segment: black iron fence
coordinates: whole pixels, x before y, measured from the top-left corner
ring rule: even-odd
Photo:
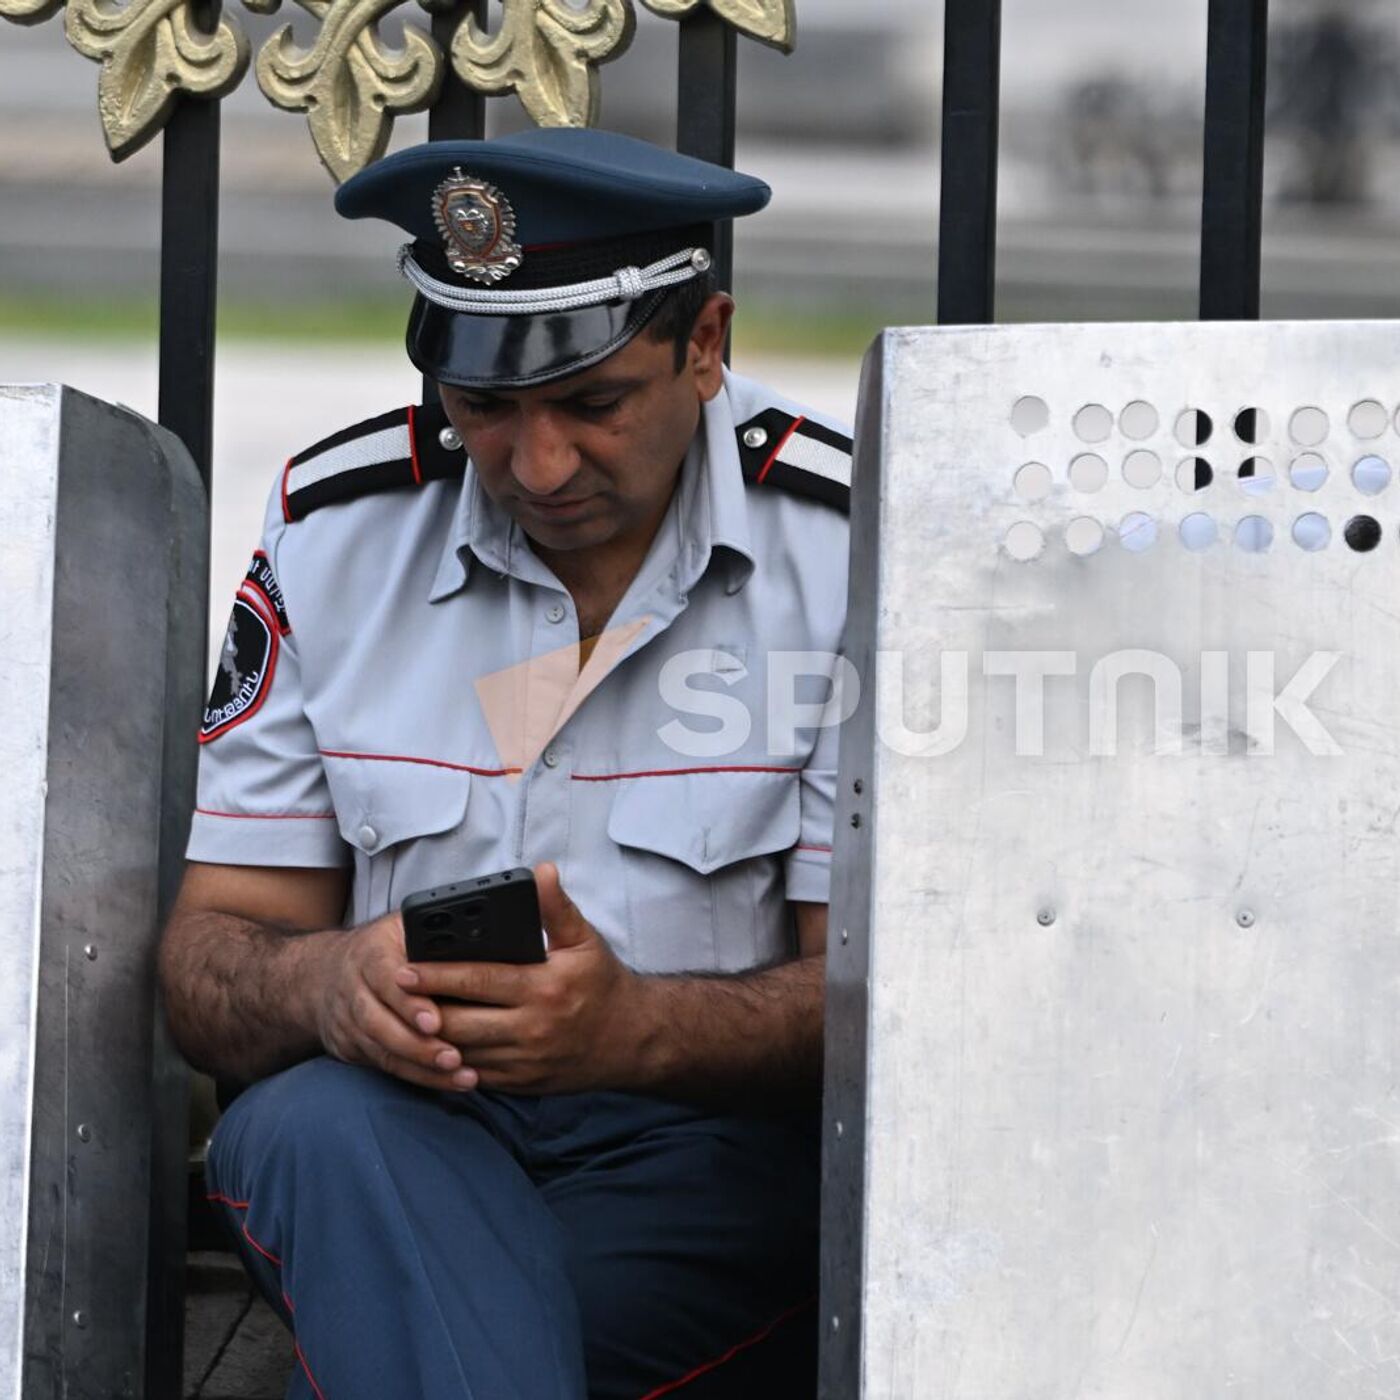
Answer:
[[[1201,319],[1255,319],[1259,316],[1268,22],[1268,0],[1209,0],[1200,289]],[[938,318],[943,324],[980,324],[994,320],[998,143],[1000,92],[1001,0],[946,0]]]

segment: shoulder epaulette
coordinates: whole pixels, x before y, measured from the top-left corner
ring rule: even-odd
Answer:
[[[795,416],[777,408],[769,408],[737,426],[738,449],[744,477],[750,485],[769,485],[793,494],[814,498],[849,514],[853,439],[803,416]]]
[[[320,507],[387,490],[421,485],[428,481],[463,477],[467,457],[440,404],[401,408],[354,425],[328,437],[290,459],[283,473],[282,498],[284,519],[298,521]]]

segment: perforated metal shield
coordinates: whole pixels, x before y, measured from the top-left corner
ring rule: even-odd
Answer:
[[[843,734],[828,1016],[823,1395],[834,1397],[1334,1397],[1400,1393],[1400,664],[1400,326],[1373,323],[1009,328],[888,332],[867,361],[856,472],[849,654],[864,686]]]

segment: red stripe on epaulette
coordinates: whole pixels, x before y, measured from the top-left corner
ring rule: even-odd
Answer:
[[[411,404],[407,409],[407,422],[410,446],[410,458],[412,466],[413,478],[416,485],[423,485],[423,479],[417,442],[416,409]]]
[[[799,416],[793,421],[772,452],[757,475],[756,482],[761,483],[765,480],[774,463],[778,460],[782,452],[805,419],[805,416]]]

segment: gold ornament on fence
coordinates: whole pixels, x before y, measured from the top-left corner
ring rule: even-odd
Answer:
[[[795,42],[795,0],[641,0],[650,11],[664,18],[681,19],[705,4],[738,31],[785,53],[791,52]]]
[[[630,43],[636,23],[630,0],[589,0],[579,9],[564,0],[518,0],[506,4],[499,31],[493,38],[484,35],[470,15],[458,30],[452,46],[453,68],[474,89],[487,93],[515,92],[531,118],[540,126],[589,126],[596,120],[599,102],[597,65],[621,56]]]
[[[413,113],[431,106],[440,91],[444,68],[439,47],[425,32],[405,24],[402,53],[386,51],[376,28],[378,20],[398,6],[402,0],[298,0],[322,25],[311,50],[298,50],[288,25],[267,41],[258,55],[257,74],[260,89],[273,104],[288,111],[306,111],[316,151],[338,183],[385,153],[394,115]],[[244,0],[250,9],[275,10],[278,0]]]
[[[421,29],[405,23],[402,52],[386,48],[376,25],[405,0],[297,0],[321,25],[311,49],[298,48],[287,25],[263,44],[256,61],[259,86],[274,106],[306,112],[315,150],[338,183],[381,155],[387,147],[394,116],[423,110],[434,104],[447,68],[439,45]],[[114,160],[128,156],[158,133],[179,97],[218,99],[237,87],[249,65],[248,41],[237,21],[223,13],[211,31],[196,20],[195,0],[66,0],[65,29],[72,47],[101,64],[97,102],[107,144]],[[597,119],[600,65],[621,56],[632,40],[636,19],[633,0],[502,0],[498,31],[487,35],[469,14],[458,27],[450,45],[452,69],[460,80],[485,95],[513,92],[538,125],[587,126]],[[680,20],[705,5],[736,30],[786,52],[794,45],[794,0],[641,0],[658,16]],[[63,7],[65,0],[0,0],[0,17],[25,25],[43,22]],[[248,9],[274,13],[281,0],[243,0]],[[441,8],[444,0],[423,0],[427,8]]]
[[[62,7],[63,0],[0,0],[0,16],[20,24],[37,24],[48,19]]]
[[[64,26],[70,44],[80,53],[102,64],[98,82],[98,105],[107,146],[118,161],[136,150],[164,125],[178,94],[215,99],[235,89],[248,66],[248,44],[242,30],[223,17],[211,34],[197,28],[188,0],[132,0],[121,8],[107,0],[68,0]]]

